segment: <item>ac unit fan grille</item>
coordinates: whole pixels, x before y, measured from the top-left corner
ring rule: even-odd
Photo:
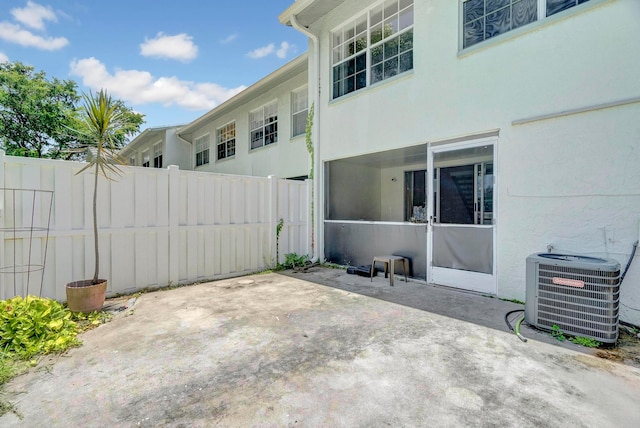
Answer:
[[[619,288],[610,288],[609,294],[605,293],[597,293],[555,285],[550,286],[546,284],[538,284],[539,296],[545,296],[551,299],[557,300],[561,302],[572,303],[581,305],[608,308],[612,304],[618,303],[619,298]]]
[[[555,294],[540,292],[538,301],[539,305],[545,305],[552,306],[559,310],[564,310],[576,312],[587,312],[585,316],[592,314],[596,316],[609,317],[617,315],[618,311],[618,305],[607,302],[591,301],[584,299],[573,299],[569,300],[567,297],[560,294]],[[617,299],[615,303],[619,302]]]
[[[549,330],[553,330],[553,326],[557,325],[562,332],[576,336],[581,336],[590,337],[594,339],[601,339],[605,341],[615,340],[618,336],[618,330],[617,325],[608,325],[585,322],[580,322],[574,318],[568,317],[553,316],[548,319],[544,318],[544,313],[540,313],[538,319],[538,326],[546,327]]]

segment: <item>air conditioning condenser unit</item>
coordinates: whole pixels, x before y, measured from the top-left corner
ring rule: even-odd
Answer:
[[[613,343],[617,341],[619,328],[620,264],[614,260],[577,255],[570,255],[550,253],[535,253],[526,258],[526,290],[525,319],[527,323],[538,328],[552,331],[556,325],[563,333],[575,336],[588,337],[604,343]]]

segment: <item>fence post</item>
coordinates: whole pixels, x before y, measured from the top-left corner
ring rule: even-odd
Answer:
[[[5,170],[6,154],[4,150],[0,150],[0,189],[5,189]],[[5,216],[4,213],[4,197],[0,199],[0,230],[5,227],[4,220]],[[2,249],[4,245],[0,245],[0,249]],[[4,242],[1,243],[4,244]]]
[[[5,189],[5,169],[6,155],[4,150],[0,150],[0,189]],[[5,201],[4,196],[0,200],[0,231],[5,227],[5,214],[4,212],[5,208],[4,203]],[[4,243],[2,240],[0,247],[0,251],[2,251],[4,247]],[[2,261],[5,259],[0,259]]]
[[[78,180],[83,181],[83,177],[75,177],[73,167],[66,167],[59,166],[54,168],[53,199],[53,215],[54,223],[50,225],[50,231],[57,232],[55,237],[50,237],[49,250],[54,257],[47,260],[54,260],[54,271],[48,270],[54,274],[55,296],[56,300],[66,300],[66,290],[63,285],[79,279],[73,277],[73,263],[84,266],[84,260],[73,260],[73,226],[72,217],[73,207],[72,202],[73,198],[81,198],[84,207],[83,195],[72,195],[73,181]]]
[[[180,197],[179,193],[180,183],[180,174],[179,167],[175,165],[171,165],[167,167],[169,171],[168,188],[168,200],[169,246],[169,279],[170,283],[177,284],[179,281],[179,265],[180,261],[179,252],[180,245],[179,220],[179,209]]]
[[[277,236],[276,232],[278,221],[278,181],[277,177],[273,175],[268,175],[269,195],[269,228],[268,233],[270,244],[271,260],[275,267],[279,263],[276,245],[277,247]]]
[[[5,191],[2,191],[0,197],[0,266],[5,266],[5,253],[4,249],[5,245],[5,235],[4,231],[5,223],[5,208],[4,204],[5,198]],[[5,167],[6,155],[4,151],[0,149],[0,189],[4,189],[5,185]],[[4,289],[6,282],[3,274],[0,274],[0,299],[4,300],[9,297]]]
[[[5,186],[5,176],[4,172],[5,169],[6,155],[5,151],[1,150],[0,151],[0,188],[4,188]],[[4,209],[4,199],[0,200],[0,210],[5,210]],[[4,212],[0,211],[0,214],[4,214],[2,213]],[[1,224],[4,226],[4,223]]]

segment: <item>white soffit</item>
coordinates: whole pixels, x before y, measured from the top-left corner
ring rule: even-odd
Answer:
[[[292,15],[296,15],[297,22],[306,27],[308,27],[320,19],[328,13],[346,1],[344,0],[298,0],[279,17],[282,24],[291,25],[290,20]]]

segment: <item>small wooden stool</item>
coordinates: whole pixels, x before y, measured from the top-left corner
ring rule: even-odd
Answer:
[[[376,262],[380,262],[384,263],[384,268],[385,278],[387,278],[387,273],[390,272],[390,286],[394,286],[394,266],[397,261],[402,261],[405,280],[407,283],[408,259],[401,256],[387,255],[385,256],[375,256],[371,267],[370,278],[372,282],[372,280]]]

